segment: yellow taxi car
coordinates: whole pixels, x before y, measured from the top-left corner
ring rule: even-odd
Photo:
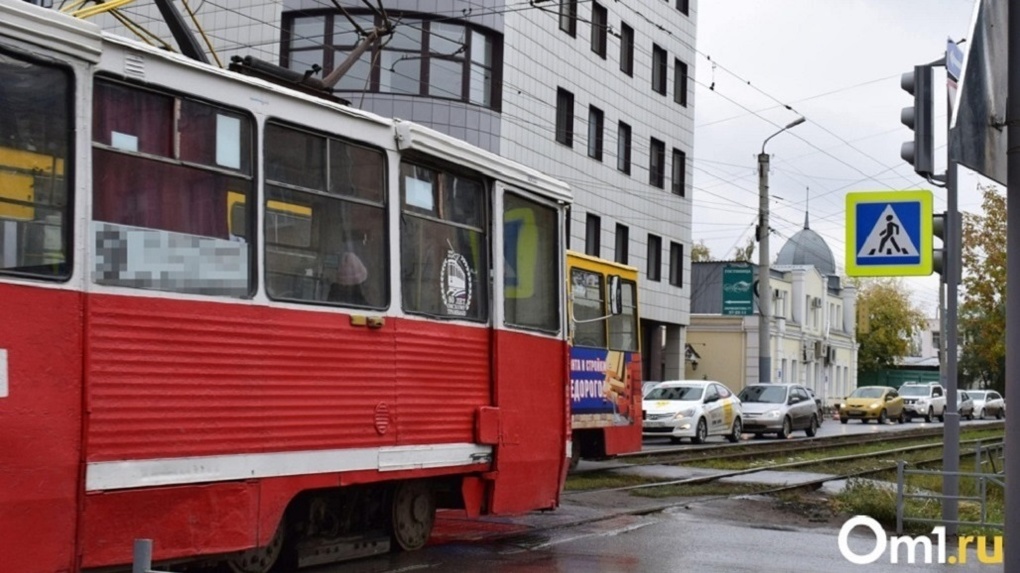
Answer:
[[[841,423],[846,424],[851,419],[858,419],[865,423],[873,419],[880,424],[884,424],[888,420],[895,420],[902,424],[906,422],[903,399],[895,389],[887,386],[864,386],[856,389],[839,405],[839,415]]]
[[[669,436],[675,444],[686,437],[696,444],[702,443],[711,435],[722,435],[732,442],[739,441],[743,432],[741,402],[723,383],[704,380],[679,380],[663,382],[648,391],[643,400],[643,436]]]

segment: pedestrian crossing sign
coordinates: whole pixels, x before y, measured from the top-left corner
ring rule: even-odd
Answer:
[[[846,227],[846,271],[849,276],[926,276],[932,274],[932,192],[927,190],[914,191],[868,192],[848,193],[846,197],[847,214]]]

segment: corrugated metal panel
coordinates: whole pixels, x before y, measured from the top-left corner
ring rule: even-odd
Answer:
[[[482,328],[475,328],[430,322],[405,320],[400,322],[396,334],[397,353],[396,365],[398,414],[396,418],[398,438],[401,443],[473,442],[474,413],[479,406],[491,404],[491,363],[490,330]]]
[[[396,442],[393,429],[379,436],[375,411],[380,404],[394,404],[393,365],[393,325],[378,329],[352,327],[345,315],[276,309],[244,305],[92,295],[87,302],[87,454],[89,461],[389,445]]]

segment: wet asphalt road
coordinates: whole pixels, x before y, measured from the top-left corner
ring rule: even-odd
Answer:
[[[981,563],[971,548],[964,563],[909,564],[902,549],[899,563],[892,563],[888,549],[869,565],[856,565],[845,560],[838,547],[840,524],[808,525],[804,518],[799,525],[790,525],[786,519],[774,521],[748,510],[751,500],[737,499],[705,501],[694,500],[636,515],[620,515],[599,519],[637,502],[635,498],[621,497],[617,502],[591,503],[576,507],[566,506],[548,514],[534,514],[525,520],[510,519],[487,531],[467,529],[450,532],[418,552],[392,554],[306,570],[312,573],[400,573],[412,571],[508,573],[571,572],[659,572],[735,573],[744,572],[813,573],[861,572],[875,573],[915,571],[1000,572],[1003,566]],[[876,425],[853,422],[846,425],[828,419],[822,427],[821,435],[891,432],[942,425],[938,422]],[[864,555],[876,547],[874,535],[859,527],[849,538],[850,549]],[[668,439],[646,438],[645,451],[672,446]],[[711,438],[706,446],[725,443],[725,438]],[[947,549],[947,557],[956,555],[955,545]],[[773,439],[767,438],[753,441],[766,444]],[[961,425],[980,424],[966,421]]]
[[[976,554],[970,551],[964,564],[906,564],[906,554],[901,552],[901,563],[891,564],[888,550],[870,565],[854,565],[843,558],[838,547],[838,529],[833,527],[803,527],[750,523],[741,520],[739,499],[710,504],[696,504],[647,515],[625,515],[598,522],[539,533],[480,543],[455,542],[429,547],[415,553],[397,554],[315,569],[313,573],[401,573],[409,571],[511,573],[579,572],[588,573],[649,572],[737,573],[741,572],[826,573],[902,573],[906,571],[952,571],[956,572],[1001,571],[1001,565],[979,564]],[[859,529],[849,539],[849,547],[859,554],[868,554],[875,546],[874,537]],[[950,549],[947,556],[957,553]]]

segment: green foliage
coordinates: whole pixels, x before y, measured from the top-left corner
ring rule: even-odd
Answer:
[[[705,243],[704,240],[700,240],[691,247],[690,253],[692,262],[701,262],[713,260],[709,248]]]
[[[860,345],[858,357],[858,369],[862,372],[872,372],[893,366],[901,358],[909,355],[914,334],[924,330],[926,326],[926,318],[922,312],[914,308],[910,300],[909,293],[897,279],[877,279],[861,282],[857,304],[859,310],[856,337]]]
[[[839,511],[854,515],[867,515],[885,524],[895,524],[896,518],[896,497],[895,486],[892,484],[860,479],[849,479],[847,485],[835,498]]]
[[[834,510],[849,515],[867,515],[879,521],[888,529],[892,530],[896,523],[896,478],[894,474],[889,482],[855,478],[848,480],[847,486],[833,499]],[[920,523],[909,519],[939,520],[942,516],[941,500],[929,498],[906,498],[904,506],[904,529],[906,534],[923,534],[931,531],[932,523]],[[964,500],[958,504],[958,519],[963,522],[971,522],[960,525],[959,534],[964,535],[990,535],[1001,534],[1001,530],[993,526],[981,526],[982,511],[981,504],[972,500]],[[985,522],[989,524],[1004,524],[1004,489],[996,483],[986,482],[985,491],[986,498]],[[922,493],[939,494],[942,490],[942,475],[923,476],[911,475],[905,484],[909,493]],[[962,477],[959,482],[959,496],[976,498],[981,495],[980,482],[972,477]],[[970,461],[964,458],[960,462]]]
[[[756,245],[755,237],[749,237],[745,246],[735,248],[733,257],[735,261],[748,262],[752,262],[752,257],[754,256]]]
[[[962,236],[963,300],[959,310],[959,329],[962,340],[962,354],[960,360],[960,371],[966,379],[1002,392],[1005,388],[1005,323],[1006,281],[1006,197],[994,186],[978,186],[983,195],[982,214],[964,214]]]

